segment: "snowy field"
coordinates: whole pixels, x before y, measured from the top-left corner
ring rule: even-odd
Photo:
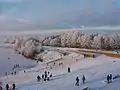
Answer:
[[[32,60],[27,59],[20,55],[16,54],[12,48],[12,46],[7,44],[4,44],[4,39],[5,41],[6,36],[2,36],[1,34],[0,39],[0,77],[5,75],[5,72],[11,73],[12,71],[12,67],[13,69],[14,64],[20,64],[22,68],[18,68],[21,69],[22,69],[35,66],[36,64],[36,62]]]
[[[113,73],[113,77],[119,74],[120,74],[119,69],[120,71],[120,59],[108,57],[104,55],[99,55],[98,57],[94,58],[84,58],[83,55],[80,55],[76,53],[70,52],[69,52],[70,54],[66,56],[62,56],[57,53],[52,51],[52,52],[50,51],[47,57],[45,57],[46,60],[51,58],[52,55],[53,59],[51,62],[56,62],[54,59],[63,57],[62,58],[59,62],[63,61],[63,65],[51,65],[46,66],[46,63],[40,63],[35,67],[30,69],[26,69],[26,73],[23,71],[18,72],[17,75],[13,76],[11,75],[3,77],[0,78],[0,79],[3,83],[4,86],[6,82],[10,84],[15,83],[17,84],[17,90],[82,90],[82,88],[86,87],[86,86],[91,88],[91,90],[119,90],[120,86],[119,87],[120,80],[119,78],[113,81],[112,83],[108,84],[107,85],[106,78],[107,74]],[[36,79],[37,75],[41,75],[40,76],[44,73],[45,70],[50,71],[53,75],[53,77],[49,80],[51,81],[46,81],[46,82],[42,80],[39,82],[38,83]],[[80,86],[75,86],[76,81],[75,80],[78,75],[80,79]],[[83,74],[84,75],[86,76],[86,81],[84,85],[83,86],[81,79]],[[67,73],[67,68],[70,67],[72,71],[71,73]],[[52,68],[52,69],[50,68],[51,66]]]
[[[36,62],[32,60],[25,59],[24,57],[16,54],[15,53],[12,49],[4,48],[0,48],[0,76],[4,76],[5,74],[5,72],[11,73],[12,71],[13,66],[16,64],[20,64],[22,68],[21,69],[26,67],[26,68],[31,66],[32,67],[36,65]],[[8,59],[9,58],[11,59]]]
[[[108,84],[107,83],[106,78],[108,74],[112,73],[113,77],[120,74],[119,69],[120,71],[120,59],[106,56],[101,54],[97,54],[97,57],[94,58],[90,57],[85,57],[81,54],[80,53],[76,53],[76,51],[80,50],[89,51],[94,51],[96,50],[79,48],[80,49],[74,48],[62,48],[46,46],[42,46],[41,42],[39,42],[40,37],[32,36],[32,37],[28,35],[27,37],[19,37],[7,38],[7,40],[12,46],[12,47],[7,46],[6,45],[4,49],[4,43],[1,44],[0,53],[1,53],[0,70],[1,71],[0,75],[4,77],[0,77],[0,83],[1,81],[4,88],[7,82],[10,85],[14,83],[17,85],[16,88],[18,90],[82,90],[82,88],[87,87],[88,87],[92,90],[120,90],[120,78],[116,78],[118,79],[112,81],[112,83]],[[49,81],[44,81],[42,80],[38,83],[36,78],[38,75],[42,76],[46,70],[53,74],[53,77],[49,79],[51,80]],[[15,74],[17,75],[12,75],[11,72],[14,65],[15,64],[19,64],[23,67]],[[55,44],[57,45],[56,41],[59,41],[60,38],[57,37],[56,39],[52,40],[55,37],[50,37],[50,39],[46,37],[45,43],[50,43]],[[27,57],[33,56],[38,62],[29,60],[23,57],[25,56],[29,56]],[[79,76],[80,80],[80,84],[79,86],[75,86],[77,76]],[[81,79],[84,74],[86,78],[85,84],[83,85]],[[74,44],[77,38],[73,38],[73,42],[71,43],[70,39],[68,36],[68,43],[73,44]],[[71,37],[71,33],[73,35],[72,37],[76,36],[79,32],[74,33],[75,32],[72,32],[68,35],[64,34]],[[117,53],[114,51],[104,51],[98,50],[98,52],[113,53]],[[86,41],[86,37],[84,34],[81,36],[85,36],[81,39],[78,40],[81,40]],[[68,67],[72,68],[71,69],[71,73],[67,73]],[[7,70],[8,73],[9,71],[9,75],[5,76],[3,76]],[[62,44],[67,43],[67,42],[63,40],[66,38],[62,38],[63,41]],[[43,63],[38,61],[42,59]],[[112,46],[116,46],[113,43]],[[108,45],[109,45],[107,42],[104,46],[107,44]],[[89,42],[89,37],[87,39]],[[3,38],[1,40],[4,42]],[[99,44],[99,39],[98,41],[97,41]],[[86,43],[89,45],[87,41]],[[107,39],[104,40],[108,41]],[[114,41],[112,38],[111,39]],[[48,41],[51,40],[50,42]],[[13,48],[14,50],[11,49]]]

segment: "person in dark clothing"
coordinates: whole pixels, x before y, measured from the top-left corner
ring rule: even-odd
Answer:
[[[79,77],[77,75],[76,80],[76,84],[74,85],[79,86]]]
[[[47,74],[45,74],[45,78],[47,78]]]
[[[47,77],[47,81],[51,80],[49,79],[51,78]]]
[[[46,78],[44,78],[44,81],[46,81]]]
[[[11,72],[11,75],[13,75],[13,72]]]
[[[16,75],[16,71],[14,71],[14,75]]]
[[[51,72],[48,72],[48,76],[49,74]]]
[[[82,81],[84,85],[85,82],[85,76],[83,74]]]
[[[108,85],[110,81],[110,76],[108,74],[107,76],[107,81]]]
[[[52,76],[52,74],[50,74],[50,79]]]
[[[110,83],[112,82],[112,74],[109,75]]]
[[[38,74],[37,79],[37,81],[40,81],[40,76]]]
[[[42,79],[44,79],[44,75],[42,75]]]
[[[86,56],[86,54],[84,54],[84,59]]]
[[[45,79],[47,79],[47,71],[45,71]]]
[[[70,67],[68,67],[68,73],[70,73]]]
[[[44,72],[47,73],[47,71]]]
[[[48,82],[50,79],[50,72],[48,72],[47,79]]]
[[[12,86],[12,90],[15,90],[16,87],[15,82]]]
[[[9,86],[10,85],[6,84],[6,90],[9,90]]]

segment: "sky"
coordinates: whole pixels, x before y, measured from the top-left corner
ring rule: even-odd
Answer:
[[[115,25],[119,26],[120,24],[120,17],[119,19],[120,13],[120,0],[0,0],[0,31],[10,31],[29,30],[37,30],[52,29],[69,28],[80,27],[81,25],[88,26],[117,26]]]

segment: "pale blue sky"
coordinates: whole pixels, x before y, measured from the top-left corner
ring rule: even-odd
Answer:
[[[25,30],[44,29],[63,28],[67,28],[78,27],[81,25],[92,26],[96,26],[115,25],[119,25],[120,23],[120,17],[119,19],[120,14],[120,10],[119,8],[120,4],[120,0],[0,0],[0,30],[4,31],[5,30]]]

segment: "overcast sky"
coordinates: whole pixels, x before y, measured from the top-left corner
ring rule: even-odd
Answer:
[[[46,29],[63,28],[67,28],[78,27],[82,25],[89,26],[97,26],[116,25],[120,25],[120,0],[0,0],[0,31],[25,30]]]

